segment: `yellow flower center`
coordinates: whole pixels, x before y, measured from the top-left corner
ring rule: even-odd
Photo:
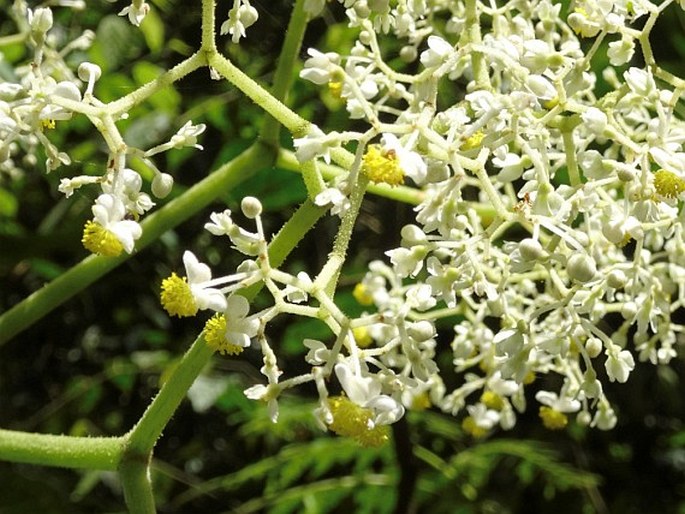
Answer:
[[[339,99],[341,98],[342,90],[343,86],[342,82],[336,81],[330,81],[327,85],[329,90],[331,94],[334,98]]]
[[[55,120],[51,119],[44,119],[46,120],[42,120],[41,124],[43,128],[50,129],[54,129],[56,124],[55,125]]]
[[[560,430],[566,427],[568,423],[568,418],[565,414],[547,406],[540,406],[539,415],[542,420],[543,424],[547,429],[554,430]]]
[[[400,166],[394,150],[383,151],[379,145],[369,145],[363,158],[362,171],[373,183],[385,183],[394,186],[404,183],[404,173]]]
[[[412,399],[411,406],[412,410],[419,411],[425,410],[431,407],[432,404],[429,396],[427,392],[422,392],[417,395]]]
[[[389,439],[389,434],[390,430],[387,425],[377,426],[369,430],[369,423],[373,414],[371,410],[360,407],[344,396],[338,396],[329,398],[329,404],[333,418],[333,422],[329,426],[332,431],[342,436],[351,437],[364,447],[378,447],[386,443]]]
[[[504,406],[504,402],[502,398],[498,395],[492,391],[484,391],[480,399],[480,400],[484,405],[490,409],[500,411]]]
[[[206,342],[209,347],[223,355],[238,355],[243,352],[243,347],[237,345],[230,342],[226,337],[227,324],[226,317],[221,314],[216,314],[206,322],[203,333]]]
[[[472,416],[468,416],[462,421],[462,426],[463,430],[475,438],[481,438],[488,434],[488,430],[478,426]]]
[[[172,316],[184,317],[185,316],[193,316],[198,312],[198,307],[196,303],[186,277],[181,278],[174,273],[170,276],[162,281],[161,301],[163,308]]]
[[[373,339],[369,333],[367,327],[357,327],[352,330],[354,337],[358,347],[363,348],[367,348],[373,343]]]
[[[464,140],[464,142],[460,148],[462,150],[468,150],[480,147],[483,140],[485,136],[484,130],[479,130]]]
[[[89,219],[85,225],[82,239],[82,243],[86,249],[95,254],[111,257],[120,255],[124,249],[122,244],[112,232],[106,229],[101,225]]]
[[[677,198],[685,189],[685,180],[674,173],[663,169],[661,169],[654,173],[654,185],[657,193],[663,197],[670,198]]]
[[[363,283],[359,283],[355,285],[355,286],[352,294],[356,301],[362,305],[367,306],[373,305],[373,296],[369,292],[367,287]]]

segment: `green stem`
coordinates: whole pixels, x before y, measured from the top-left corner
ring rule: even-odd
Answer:
[[[194,342],[173,371],[139,421],[126,436],[126,455],[144,456],[150,453],[162,431],[185,396],[188,390],[196,378],[211,358],[213,351],[205,342],[201,334]]]
[[[156,510],[149,470],[149,455],[141,459],[131,459],[123,460],[119,469],[120,477],[126,504],[129,510],[129,514],[155,514]]]
[[[247,96],[284,126],[296,137],[301,137],[307,134],[311,123],[302,118],[291,110],[286,107],[283,103],[273,96],[264,88],[234,65],[229,60],[218,53],[208,54],[208,64],[212,67]]]
[[[304,8],[305,0],[297,0],[291,14],[285,38],[278,62],[273,81],[272,96],[287,105],[287,96],[294,80],[293,70],[295,69],[307,24],[309,20]],[[261,131],[261,137],[263,141],[276,145],[279,139],[280,125],[275,117],[267,116]]]
[[[411,205],[419,205],[424,199],[425,193],[421,190],[406,186],[398,186],[394,187],[382,183],[376,184],[370,183],[367,188],[368,192],[378,196],[394,200]],[[303,173],[303,168],[296,159],[294,152],[280,149],[276,163],[277,167],[289,171]],[[349,173],[348,171],[338,166],[318,162],[318,167],[323,178],[330,180],[338,176]]]
[[[143,234],[136,244],[138,252],[156,240],[166,231],[178,225],[199,211],[218,197],[272,162],[273,152],[256,143],[232,161],[220,167],[216,171],[175,199],[146,218],[142,224]],[[115,257],[89,256],[53,281],[4,313],[0,317],[0,346],[76,294],[131,257],[128,253]]]
[[[116,470],[121,458],[123,447],[123,438],[111,437],[77,437],[62,435],[39,434],[0,429],[0,460],[68,468],[111,470]]]
[[[573,135],[573,129],[567,131],[563,131],[562,135],[566,157],[567,170],[569,175],[570,185],[576,187],[582,185],[578,164],[576,158],[576,150]]]
[[[201,45],[201,49],[209,53],[216,53],[217,49],[216,48],[215,23],[215,0],[202,0],[202,19],[201,24],[202,28]]]
[[[369,182],[365,176],[361,175],[354,186],[350,196],[350,207],[341,220],[341,224],[334,242],[334,245],[328,261],[324,266],[315,281],[315,285],[323,289],[329,296],[333,296],[340,273],[346,257],[347,250],[361,205]]]
[[[206,64],[206,58],[204,53],[198,52],[161,75],[154,80],[142,86],[131,93],[113,102],[109,103],[106,107],[107,111],[112,117],[117,118],[122,114],[128,112],[133,107],[141,103],[150,96],[164,88],[169,86]]]

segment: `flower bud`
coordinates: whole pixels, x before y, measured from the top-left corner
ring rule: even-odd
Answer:
[[[258,199],[254,197],[249,196],[244,198],[241,203],[241,208],[244,214],[247,218],[254,219],[262,213],[262,204]]]
[[[167,196],[170,192],[173,186],[174,181],[172,176],[168,174],[164,173],[159,173],[155,175],[152,181],[151,188],[153,194],[158,198],[163,198]]]
[[[546,253],[537,239],[527,238],[522,240],[519,244],[519,251],[523,260],[528,262],[532,261],[536,261],[541,259],[545,257]]]
[[[93,63],[87,62],[82,62],[78,68],[78,76],[82,81],[87,82],[91,80],[96,81],[101,77],[101,68],[97,65]]]
[[[53,18],[52,11],[48,8],[37,8],[30,16],[30,23],[32,32],[36,35],[43,35],[51,29],[53,24]]]
[[[616,269],[611,271],[607,277],[607,285],[612,288],[619,289],[625,286],[626,280],[626,276],[624,272],[620,269]]]
[[[597,272],[596,265],[593,259],[589,255],[582,253],[574,253],[567,261],[567,271],[570,278],[579,282],[584,283],[593,279]]]
[[[586,340],[585,346],[585,350],[587,351],[589,358],[593,358],[597,357],[600,353],[603,347],[601,340],[595,337],[591,337]]]

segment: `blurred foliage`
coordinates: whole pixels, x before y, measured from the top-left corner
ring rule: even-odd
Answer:
[[[260,380],[261,354],[252,348],[239,359],[216,358],[193,387],[156,447],[153,477],[160,512],[393,513],[401,477],[397,451],[411,452],[417,476],[417,512],[470,514],[535,512],[578,513],[685,513],[685,406],[682,394],[683,360],[669,368],[639,367],[628,384],[607,391],[618,408],[619,426],[608,434],[571,425],[564,433],[551,433],[542,428],[532,406],[512,431],[474,442],[462,432],[458,419],[429,410],[407,416],[408,438],[379,449],[360,449],[353,442],[320,432],[312,416],[314,390],[282,400],[280,422],[273,426],[263,405],[245,399],[242,390]],[[200,328],[199,321],[170,319],[157,303],[160,280],[180,267],[183,249],[191,249],[222,272],[235,268],[238,258],[201,229],[211,210],[236,207],[247,192],[263,200],[268,231],[275,232],[306,196],[300,177],[280,169],[261,170],[208,209],[169,233],[0,349],[0,424],[3,428],[78,435],[120,435],[131,428]],[[90,217],[91,192],[84,188],[66,200],[57,191],[61,170],[45,176],[42,163],[26,162],[23,176],[0,178],[0,310],[4,311],[87,256],[79,241],[84,221]],[[228,84],[211,81],[205,69],[156,95],[121,122],[127,139],[145,147],[168,139],[187,119],[208,124],[203,152],[177,151],[157,163],[176,177],[174,197],[254,141],[262,119],[260,111]],[[199,41],[199,15],[182,0],[152,0],[153,10],[138,32],[115,13],[120,7],[101,0],[90,2],[84,13],[57,12],[70,37],[87,27],[97,31],[97,43],[86,53],[74,55],[75,62],[88,58],[104,69],[95,94],[105,102],[123,96],[191,53]],[[123,501],[115,473],[61,470],[0,462],[0,514],[123,512]],[[371,198],[365,203],[338,302],[347,313],[361,312],[349,293],[368,261],[398,242],[397,227],[412,220],[411,208]],[[263,16],[240,47],[224,40],[223,50],[249,75],[268,84],[292,2],[255,2]],[[74,161],[67,171],[95,172],[106,164],[102,145],[83,118],[60,123],[50,136],[58,145],[69,145]],[[327,338],[326,329],[314,321],[284,318],[269,331],[284,369],[290,372],[303,367],[303,337]],[[346,112],[328,93],[298,81],[288,99],[298,112],[327,129],[339,129],[346,125]],[[685,77],[682,10],[662,17],[655,48],[659,60],[668,69]],[[317,237],[307,237],[286,264],[290,271],[317,270],[325,261],[335,230],[335,220],[328,216],[319,223]],[[342,24],[339,6],[330,3],[326,15],[312,23],[304,44],[326,50],[350,47],[353,33]],[[20,44],[3,48],[2,77],[27,56]],[[0,36],[11,33],[11,25],[0,16]],[[439,336],[443,348],[449,349],[450,329]],[[445,371],[451,368],[448,352],[438,360]],[[0,0],[0,14],[8,10],[9,0]],[[149,180],[151,176],[139,162],[138,168]],[[285,146],[291,145],[288,134],[281,135]]]

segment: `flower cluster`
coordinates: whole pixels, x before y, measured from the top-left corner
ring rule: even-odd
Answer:
[[[373,446],[386,438],[381,428],[398,420],[406,409],[434,406],[463,418],[463,427],[477,438],[496,428],[510,429],[526,406],[525,387],[537,387],[536,400],[543,425],[561,430],[571,421],[603,429],[612,429],[618,420],[602,384],[606,381],[626,383],[638,360],[666,365],[685,339],[683,326],[672,314],[685,307],[685,244],[682,201],[685,190],[685,123],[675,115],[682,84],[654,63],[649,40],[651,27],[669,3],[580,1],[563,18],[560,4],[539,0],[502,3],[343,0],[350,26],[360,33],[348,55],[310,49],[300,77],[333,92],[344,104],[350,119],[368,122],[367,132],[324,132],[316,127],[294,141],[300,163],[321,157],[329,163],[333,150],[352,141],[357,156],[347,176],[331,182],[314,200],[345,219],[354,215],[352,192],[360,179],[420,188],[423,200],[416,209],[416,222],[401,229],[401,245],[386,252],[388,262],[374,261],[353,294],[369,312],[356,320],[344,315],[325,291],[331,276],[325,267],[317,279],[286,274],[269,266],[263,232],[247,233],[224,215],[213,214],[212,232],[228,235],[239,250],[258,259],[246,262],[240,280],[262,281],[274,297],[274,306],[256,315],[262,328],[242,332],[260,341],[268,384],[251,387],[247,396],[266,401],[275,421],[279,394],[288,387],[313,381],[321,398],[315,414],[324,427]],[[305,340],[311,373],[283,380],[263,330],[268,322],[281,312],[324,319],[334,335],[332,342]],[[598,78],[589,66],[607,39],[609,65]],[[441,370],[435,358],[439,345],[451,344],[452,368]],[[638,44],[649,61],[646,69],[627,67]],[[378,38],[396,38],[399,55],[383,55]],[[455,372],[463,378],[449,391],[441,377]],[[312,17],[324,10],[325,2],[309,1],[305,6]],[[598,83],[601,79],[614,90],[602,96]],[[432,23],[434,19],[448,19],[441,32]],[[450,322],[453,335],[437,330]],[[595,38],[586,52],[581,39]]]
[[[95,93],[95,84],[101,76],[100,66],[86,61],[80,62],[75,68],[65,60],[71,53],[87,49],[96,37],[92,31],[86,31],[69,43],[52,36],[53,14],[49,7],[29,9],[23,1],[17,1],[9,11],[20,30],[17,36],[27,40],[34,51],[29,65],[17,67],[14,81],[0,81],[0,173],[16,176],[21,174],[23,168],[35,166],[40,149],[47,156],[45,167],[48,173],[73,162],[68,152],[59,149],[49,138],[49,132],[60,124],[65,124],[76,115],[86,115],[99,131],[108,147],[108,163],[103,173],[96,175],[78,175],[62,178],[58,189],[68,197],[81,187],[88,185],[98,185],[101,190],[92,207],[93,219],[86,222],[82,240],[86,249],[99,255],[113,256],[134,251],[135,242],[141,235],[140,217],[154,206],[154,202],[144,190],[144,181],[140,174],[126,165],[130,157],[138,157],[153,174],[149,192],[157,198],[166,197],[173,185],[173,178],[156,167],[151,156],[174,148],[191,147],[202,149],[196,139],[205,129],[204,124],[194,125],[189,121],[166,143],[145,150],[126,144],[115,122],[127,117],[127,112],[99,100]],[[150,7],[143,1],[134,0],[132,4],[121,11],[135,25],[139,25]],[[71,9],[84,9],[82,2],[70,2]],[[22,163],[16,160],[22,154]]]

